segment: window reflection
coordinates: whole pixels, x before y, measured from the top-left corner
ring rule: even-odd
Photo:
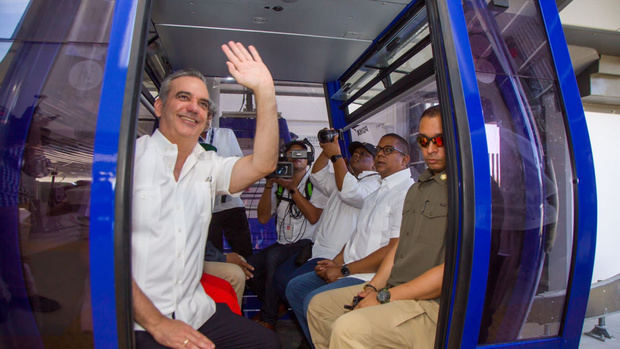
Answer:
[[[52,2],[39,0],[8,2],[23,5],[24,15],[7,18],[4,6],[0,14],[0,23],[18,25],[7,38],[12,39],[0,64],[0,217],[3,227],[0,231],[0,321],[0,348],[41,348],[92,347],[92,319],[89,270],[89,230],[91,173],[94,139],[109,29],[114,2],[97,0]]]
[[[486,126],[492,184],[492,229],[490,263],[486,297],[479,339],[480,343],[499,343],[523,339],[553,336],[559,334],[560,320],[563,312],[572,247],[573,211],[572,171],[563,113],[556,84],[550,52],[536,2],[529,0],[511,1],[508,9],[495,7],[483,1],[465,1],[464,7]]]

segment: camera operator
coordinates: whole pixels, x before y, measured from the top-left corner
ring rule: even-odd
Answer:
[[[274,279],[277,267],[291,256],[297,253],[311,243],[316,223],[319,219],[327,200],[326,196],[320,191],[314,191],[309,178],[310,173],[309,166],[313,158],[313,152],[309,143],[295,140],[285,146],[286,159],[293,164],[293,173],[290,179],[275,177],[268,178],[265,188],[258,205],[258,220],[265,225],[275,213],[276,221],[277,242],[259,251],[248,258],[248,263],[254,266],[254,277],[248,280],[247,284],[258,296],[262,303],[261,308],[261,325],[274,330],[277,318],[279,296],[275,288]],[[299,157],[305,154],[304,158]]]

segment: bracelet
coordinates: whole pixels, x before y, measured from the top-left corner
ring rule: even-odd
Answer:
[[[369,283],[365,285],[364,285],[363,289],[365,290],[367,288],[371,288],[376,292],[378,292],[377,288],[371,284]]]

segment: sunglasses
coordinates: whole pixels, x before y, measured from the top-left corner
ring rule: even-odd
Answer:
[[[388,155],[394,152],[395,151],[401,153],[401,154],[406,156],[407,154],[402,151],[399,150],[392,146],[389,145],[384,147],[378,146],[376,147],[377,155],[379,152],[383,152],[386,155]]]
[[[442,134],[432,137],[428,137],[424,135],[418,135],[417,139],[417,143],[423,148],[426,148],[431,142],[433,143],[438,147],[443,147],[444,145],[444,139]]]

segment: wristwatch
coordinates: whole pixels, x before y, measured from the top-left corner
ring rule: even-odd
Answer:
[[[341,274],[345,277],[349,276],[350,275],[350,271],[347,265],[343,265],[341,268]]]
[[[334,163],[339,159],[343,157],[341,154],[336,154],[338,155],[334,155],[330,157],[331,162]]]
[[[385,288],[383,288],[378,292],[376,297],[378,302],[382,304],[383,304],[391,302],[390,301],[391,295],[389,290],[386,286]]]

